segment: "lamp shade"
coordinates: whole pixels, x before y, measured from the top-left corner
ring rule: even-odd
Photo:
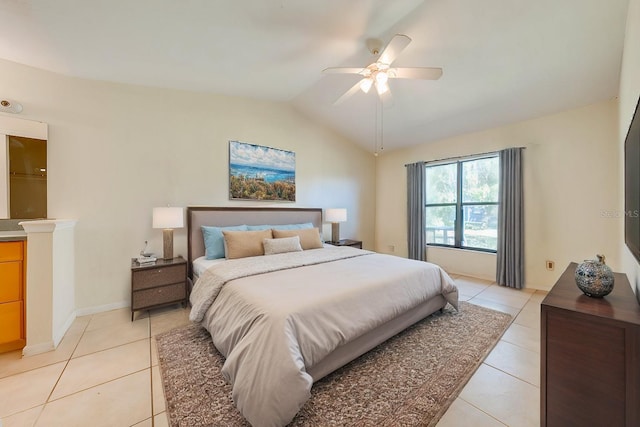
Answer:
[[[326,209],[325,216],[327,222],[335,223],[342,222],[347,222],[347,210],[344,208],[332,208],[330,209]]]
[[[153,209],[153,221],[152,228],[171,229],[180,228],[184,227],[184,221],[183,208],[179,207],[157,207]]]

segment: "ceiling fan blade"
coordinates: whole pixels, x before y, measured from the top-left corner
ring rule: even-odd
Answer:
[[[360,90],[361,80],[360,80],[339,98],[334,102],[334,105],[339,105],[352,96],[357,92]]]
[[[411,40],[408,36],[400,34],[396,34],[391,40],[382,52],[379,58],[378,57],[378,62],[389,65],[393,62],[402,51],[407,47]]]
[[[331,67],[323,70],[322,72],[326,74],[361,74],[364,69],[365,68],[359,67],[361,68],[351,67]]]
[[[414,67],[412,68],[393,68],[389,70],[388,74],[388,78],[420,79],[431,80],[437,80],[442,76],[443,72],[442,68],[418,67]]]

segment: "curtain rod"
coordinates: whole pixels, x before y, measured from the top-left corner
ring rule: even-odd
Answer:
[[[445,158],[426,161],[423,162],[426,164],[445,161],[451,160],[462,159],[468,158],[479,157],[492,154],[498,154],[500,150],[496,151],[492,151],[475,154],[461,156],[457,156]],[[525,149],[528,147],[509,147],[512,148],[516,148]],[[404,166],[408,166],[411,164],[406,164]]]

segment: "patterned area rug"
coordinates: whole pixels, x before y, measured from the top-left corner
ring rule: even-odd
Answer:
[[[511,316],[461,301],[461,310],[457,312],[448,306],[443,313],[437,313],[420,322],[314,384],[311,397],[289,426],[431,426],[435,425],[484,358],[497,342],[511,321]],[[171,426],[191,427],[204,426],[249,426],[233,404],[230,385],[226,384],[220,372],[224,359],[215,348],[207,331],[196,324],[178,328],[156,337],[168,416]]]

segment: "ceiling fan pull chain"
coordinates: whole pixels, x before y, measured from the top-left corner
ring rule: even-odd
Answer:
[[[381,154],[384,149],[384,123],[383,114],[384,108],[382,99],[378,96],[378,104],[380,111],[380,152]]]

